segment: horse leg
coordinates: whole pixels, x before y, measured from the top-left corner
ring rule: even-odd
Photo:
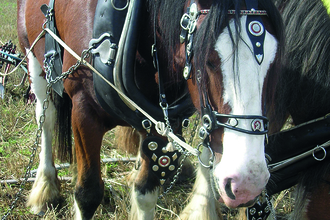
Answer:
[[[40,161],[35,181],[28,199],[27,205],[31,207],[33,212],[36,213],[45,212],[48,206],[56,207],[59,202],[60,196],[60,185],[54,165],[52,153],[52,134],[54,129],[55,107],[51,99],[49,101],[49,105],[45,113],[45,119],[42,127],[41,146],[41,150],[39,156]],[[46,89],[47,83],[43,76],[41,76],[42,70],[37,60],[31,52],[29,55],[29,64],[30,78],[32,82],[31,87],[37,98],[36,109],[36,114],[38,127],[40,123],[40,117],[43,113],[43,102],[46,98]]]
[[[198,220],[202,219],[209,220],[221,220],[222,218],[220,210],[218,203],[214,198],[214,197],[210,182],[210,173],[209,168],[206,168],[201,165],[199,165],[196,176],[196,180],[193,189],[192,195],[190,201],[180,215],[181,220]],[[204,149],[201,156],[201,160],[206,164],[208,163],[208,159],[210,155],[210,150]]]
[[[155,208],[157,201],[159,193],[159,183],[158,179],[151,174],[149,170],[149,161],[143,154],[141,158],[139,155],[140,165],[139,169],[137,172],[136,177],[133,184],[133,188],[131,192],[131,205],[130,220],[153,220],[155,213]]]
[[[72,125],[75,141],[75,145],[77,165],[77,183],[76,183],[74,196],[75,202],[75,219],[90,219],[93,217],[94,213],[101,202],[103,198],[104,190],[104,184],[101,177],[100,160],[100,150],[103,136],[106,131],[105,130],[104,122],[98,115],[97,109],[93,109],[94,104],[88,103],[88,98],[82,94],[83,95],[75,95],[72,99],[73,106],[72,107]]]
[[[142,153],[143,157],[141,159],[141,155],[138,151],[139,147],[141,138],[145,138],[145,136],[141,136],[138,131],[130,127],[117,127],[116,132],[117,145],[119,148],[124,149],[128,152],[132,154],[138,154],[139,170],[133,170],[130,176],[130,180],[133,181],[133,185],[131,193],[131,204],[130,219],[134,220],[145,219],[153,219],[155,206],[157,202],[158,194],[159,190],[156,184],[159,181],[149,175],[149,163],[147,158]]]

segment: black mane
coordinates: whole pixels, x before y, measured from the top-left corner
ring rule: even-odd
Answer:
[[[223,29],[229,25],[229,19],[228,10],[233,9],[237,11],[241,10],[243,5],[245,5],[245,1],[241,0],[214,0],[212,4],[210,12],[198,31],[196,35],[195,44],[195,51],[198,51],[198,54],[195,54],[195,68],[199,70],[203,73],[205,69],[209,52],[213,49],[217,39]],[[271,0],[259,0],[259,10],[266,10],[271,24],[274,29],[275,36],[279,43],[278,46],[278,54],[281,54],[282,49],[283,45],[282,43],[283,39],[283,28],[282,19],[277,9]],[[240,33],[241,29],[239,19],[240,17],[237,12],[233,18],[235,21],[236,26],[235,27],[237,33]],[[237,40],[232,38],[235,54],[238,49],[234,42],[238,42],[240,36],[236,35]],[[205,73],[203,76],[205,82],[207,81]],[[231,36],[233,36],[231,32],[233,30],[229,30]],[[234,60],[238,61],[238,56]]]
[[[151,22],[150,26],[153,26],[154,18],[157,18],[156,28],[159,33],[162,40],[161,44],[157,43],[167,50],[166,54],[167,58],[167,74],[172,81],[171,83],[182,86],[185,83],[182,75],[183,66],[175,62],[174,55],[179,48],[180,44],[180,32],[181,34],[180,20],[185,11],[186,0],[147,0],[147,8]],[[203,73],[207,72],[205,69],[210,53],[214,48],[215,43],[219,35],[222,31],[228,25],[231,18],[228,14],[228,9],[234,9],[238,11],[245,5],[245,0],[207,0],[206,3],[211,3],[210,11],[206,16],[200,27],[196,32],[194,38],[193,49],[194,53],[193,58],[195,70],[199,70]],[[274,30],[275,36],[278,41],[278,57],[281,57],[283,44],[283,28],[282,19],[277,9],[271,0],[259,0],[259,10],[267,10],[268,18],[270,24]],[[202,85],[207,85],[207,74],[202,74],[202,81]],[[236,32],[240,34],[240,22],[236,22]],[[233,18],[238,21],[241,15],[237,14]],[[238,39],[232,39],[233,42],[238,42]],[[234,43],[234,51],[238,50]],[[194,78],[194,69],[192,75]],[[237,38],[241,37],[236,35]]]
[[[292,114],[294,119],[297,118],[309,120],[322,116],[329,113],[330,107],[330,79],[329,75],[330,71],[330,18],[321,0],[311,0],[305,1],[297,0],[283,1],[276,1],[283,9],[283,19],[285,26],[286,43],[285,46],[285,71],[282,72],[277,102],[278,110],[280,116],[284,117],[288,110]],[[296,123],[301,123],[301,121],[296,121]]]
[[[194,45],[194,51],[199,51],[194,54],[195,63],[199,66],[195,68],[203,70],[206,62],[205,58],[206,58],[208,54],[213,48],[217,38],[224,27],[228,26],[229,16],[227,12],[230,9],[240,10],[245,1],[241,0],[214,0],[210,8],[210,11],[195,36]],[[180,22],[181,16],[185,13],[184,8],[186,0],[168,0],[164,1],[154,0],[148,0],[148,9],[153,19],[155,11],[159,17],[159,27],[162,31],[162,36],[167,45],[166,46],[168,50],[168,54],[173,54],[173,50],[177,49],[179,42],[179,36],[181,31]],[[272,26],[275,30],[277,40],[281,43],[282,41],[282,26],[281,17],[277,9],[274,5],[271,0],[259,0],[259,9],[266,10]],[[237,13],[234,17],[235,21],[239,19],[239,16]],[[241,28],[237,25],[237,32]],[[168,60],[173,61],[172,56]],[[171,62],[170,66],[173,66]]]
[[[283,19],[285,26],[285,35],[286,39],[285,48],[284,71],[281,72],[276,102],[276,118],[280,120],[286,119],[288,112],[292,115],[293,121],[297,124],[321,117],[330,112],[330,47],[330,18],[321,0],[310,0],[306,1],[298,0],[276,0],[276,3],[283,12]],[[328,176],[330,169],[329,163],[319,163],[302,171],[300,177],[296,192],[294,217],[298,217],[306,207],[306,199],[310,199],[311,192],[315,192]]]

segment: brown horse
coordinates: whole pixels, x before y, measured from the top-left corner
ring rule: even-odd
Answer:
[[[52,132],[57,118],[60,126],[59,132],[60,136],[59,146],[70,148],[71,140],[71,123],[74,137],[78,176],[74,194],[76,219],[90,219],[102,200],[104,187],[100,172],[100,150],[103,134],[118,125],[134,126],[139,132],[142,141],[136,179],[133,184],[131,219],[153,219],[155,206],[160,188],[164,183],[168,174],[178,166],[168,163],[176,160],[185,147],[197,155],[201,163],[191,201],[182,215],[185,219],[219,219],[217,207],[218,200],[230,207],[250,206],[265,187],[269,177],[264,154],[264,142],[268,129],[267,110],[276,79],[281,53],[281,17],[271,1],[261,0],[212,0],[197,1],[175,0],[158,1],[154,0],[139,1],[99,0],[73,1],[55,0],[54,7],[46,7],[47,26],[53,21],[57,35],[74,51],[79,54],[91,47],[93,65],[103,74],[102,78],[83,64],[62,79],[64,89],[62,94],[61,85],[52,87],[64,98],[59,98],[55,91],[49,96],[45,76],[49,83],[52,73],[48,53],[44,56],[48,40],[43,37],[31,48],[32,43],[43,29],[46,18],[39,8],[44,4],[49,4],[48,0],[18,0],[18,31],[21,49],[28,51],[30,80],[37,99],[37,119],[43,130],[38,174],[27,204],[37,213],[43,211],[51,204],[56,205],[60,197],[60,188],[53,162],[52,149]],[[201,112],[202,124],[199,134],[204,150],[200,156],[196,149],[192,150],[176,137],[180,134],[182,121],[194,112],[195,108]],[[61,72],[65,72],[76,63],[76,59],[65,49],[50,58],[60,57],[63,63]],[[151,119],[142,111],[106,83],[103,78],[113,83],[157,121],[164,122],[156,127],[150,123]],[[104,59],[101,51],[105,48],[111,59]],[[170,137],[160,138],[156,131],[161,131]],[[49,100],[49,105],[44,107],[44,99]]]

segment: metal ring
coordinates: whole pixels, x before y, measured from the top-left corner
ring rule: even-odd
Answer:
[[[129,4],[129,0],[127,0],[127,1],[126,5],[122,8],[118,8],[114,5],[113,1],[115,0],[111,0],[111,4],[114,9],[118,11],[122,11],[126,9],[127,8]]]
[[[326,157],[327,153],[325,149],[321,146],[318,146],[314,148],[312,154],[314,159],[318,161],[323,161]],[[324,153],[323,157],[321,158],[317,158],[315,155],[315,151],[318,149],[322,149]]]
[[[202,117],[202,121],[203,127],[205,127],[208,131],[212,130],[212,121],[210,116],[206,114]]]
[[[213,162],[215,157],[214,153],[209,144],[208,145],[207,147],[211,153],[212,157],[210,157],[209,164],[209,165],[204,164],[201,159],[200,156],[201,154],[198,155],[197,157],[201,165],[206,168],[212,168],[213,166]],[[205,147],[206,146],[202,143],[201,143],[197,146],[197,150],[200,152],[199,149],[201,145]]]
[[[151,121],[148,119],[144,119],[142,122],[142,126],[149,134],[152,126],[152,125]]]
[[[204,141],[208,136],[210,134],[208,133],[206,128],[202,126],[203,127],[200,127],[198,136],[199,136],[200,139]]]
[[[190,14],[189,16],[186,12],[185,15],[184,13],[180,21],[180,25],[183,30],[188,30],[189,28],[189,22],[191,19]]]
[[[183,120],[182,123],[182,127],[186,129],[186,127],[187,129],[190,124],[190,120],[187,118]]]
[[[197,25],[197,21],[196,20],[192,20],[190,23],[189,28],[189,34],[195,33],[194,32],[196,29]]]

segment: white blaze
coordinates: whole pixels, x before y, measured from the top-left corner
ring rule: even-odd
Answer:
[[[230,114],[239,115],[262,115],[262,98],[263,84],[269,68],[275,57],[277,49],[277,42],[275,38],[266,31],[264,45],[264,59],[260,66],[254,57],[252,44],[246,32],[245,24],[246,22],[246,16],[242,16],[241,21],[242,30],[241,34],[241,38],[238,43],[238,66],[234,57],[234,53],[230,36],[227,28],[225,28],[223,33],[219,37],[216,43],[215,48],[222,62],[221,68],[223,76],[223,95],[224,103],[228,103],[232,110]],[[231,204],[233,206],[240,202],[244,203],[258,195],[267,182],[269,175],[265,162],[264,151],[264,135],[250,135],[225,128],[223,140],[223,155],[220,163],[216,165],[214,172],[215,177],[219,180],[219,184],[222,197],[227,205],[223,187],[228,177],[234,179],[234,186],[232,186],[232,192],[237,192],[236,201]],[[251,130],[251,124],[252,120],[239,120],[239,127],[244,129]],[[235,32],[234,21],[230,20],[230,27],[233,33],[233,37],[235,40]]]

